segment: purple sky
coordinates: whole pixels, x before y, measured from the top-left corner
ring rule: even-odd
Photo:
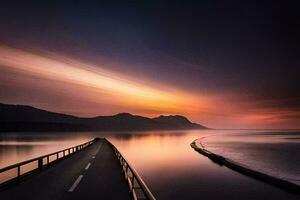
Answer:
[[[295,10],[279,1],[208,1],[194,2],[160,1],[148,3],[114,3],[106,4],[95,1],[84,2],[52,1],[48,4],[31,1],[24,3],[16,3],[12,2],[1,5],[0,12],[0,45],[2,54],[0,56],[0,101],[5,103],[26,104],[50,110],[84,116],[105,115],[126,112],[150,116],[165,114],[183,114],[195,121],[211,127],[222,128],[300,128],[300,107],[298,53],[298,30],[296,26]]]

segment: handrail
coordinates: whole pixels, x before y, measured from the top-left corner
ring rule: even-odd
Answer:
[[[71,155],[74,153],[79,151],[89,146],[99,139],[100,138],[96,138],[92,140],[82,144],[75,146],[62,150],[48,154],[31,159],[21,162],[5,167],[1,169],[0,170],[0,174],[6,172],[15,168],[17,169],[17,175],[13,177],[6,180],[2,182],[0,181],[0,185],[4,184],[14,179],[18,179],[22,176],[31,172],[38,169],[38,170],[42,170],[44,166],[48,166],[51,163]],[[21,167],[27,164],[35,162],[37,161],[37,167],[33,169],[31,169],[22,174],[21,171]],[[49,157],[54,155],[56,155],[56,159],[50,161]],[[44,162],[44,159],[46,159],[46,162]],[[62,156],[59,155],[62,153]]]
[[[124,173],[129,185],[130,191],[132,194],[134,199],[136,200],[140,199],[155,200],[155,198],[146,184],[139,175],[136,171],[128,162],[118,149],[109,141],[105,138],[104,138],[113,149],[119,161],[122,166]],[[142,195],[141,197],[141,193],[137,191],[141,189],[143,197]]]

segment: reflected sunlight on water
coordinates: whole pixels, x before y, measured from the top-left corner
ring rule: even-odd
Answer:
[[[36,133],[1,133],[0,136],[0,168],[7,166],[46,154],[60,150],[83,143],[91,139],[92,137],[83,135],[85,134],[77,135],[78,134],[72,135],[61,133],[44,133],[40,134]]]
[[[239,196],[248,197],[242,199],[263,199],[267,198],[276,199],[297,199],[292,195],[278,189],[232,171],[224,167],[217,165],[195,151],[190,147],[190,143],[198,138],[206,137],[205,141],[209,138],[217,138],[218,141],[226,141],[227,136],[234,134],[241,133],[247,134],[250,131],[199,130],[195,131],[154,131],[150,132],[104,133],[96,132],[74,133],[12,133],[0,133],[0,167],[2,167],[35,157],[53,152],[85,142],[96,137],[107,137],[122,153],[131,164],[138,172],[158,199],[195,199],[199,198],[220,199],[234,199]],[[257,133],[257,130],[250,133]]]
[[[199,139],[198,144],[200,143],[205,146],[206,149],[230,159],[248,167],[267,174],[299,184],[300,184],[300,157],[298,156],[300,152],[300,139],[299,141],[300,132],[296,131],[271,131],[267,132],[263,132],[236,134],[223,135],[222,137],[217,137],[213,136]]]

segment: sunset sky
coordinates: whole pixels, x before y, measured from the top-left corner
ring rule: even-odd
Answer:
[[[77,1],[52,1],[48,4],[42,1],[27,1],[22,3],[11,1],[0,6],[0,103],[25,104],[52,111],[84,116],[110,115],[123,112],[152,117],[160,115],[177,114],[183,115],[195,122],[214,128],[300,128],[300,89],[299,76],[300,72],[298,50],[298,29],[288,15],[293,15],[293,10],[288,10],[278,1],[259,1],[259,5],[252,1],[201,1],[194,3],[187,1],[148,1],[148,3],[100,3],[96,1],[83,2]]]

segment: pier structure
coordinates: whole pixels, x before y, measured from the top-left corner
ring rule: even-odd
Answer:
[[[145,199],[154,200],[155,198],[145,183],[132,166],[128,162],[117,148],[105,138],[95,138],[95,139],[80,145],[42,156],[19,163],[0,169],[0,200],[27,199],[34,200],[47,199],[93,199],[97,198],[104,199]]]

